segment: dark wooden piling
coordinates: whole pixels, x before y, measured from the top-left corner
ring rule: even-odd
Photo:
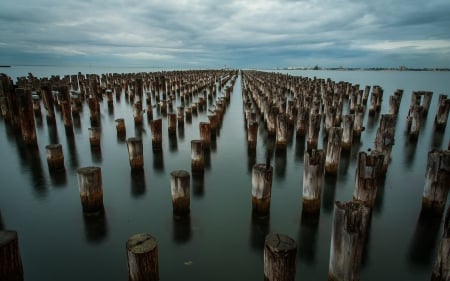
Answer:
[[[276,132],[276,149],[278,150],[282,150],[286,149],[287,145],[288,133],[288,128],[287,117],[285,113],[281,113],[277,115]]]
[[[379,127],[378,127],[375,139],[375,150],[380,152],[384,154],[383,165],[380,172],[386,173],[389,165],[391,152],[392,152],[392,148],[395,142],[395,133],[396,119],[395,115],[389,114],[382,114],[380,122]]]
[[[158,251],[157,240],[149,234],[143,233],[132,235],[127,241],[126,244],[128,271],[128,281],[159,281],[159,270]]]
[[[353,202],[342,202],[336,201],[334,210],[332,230],[330,252],[330,256],[328,278],[329,281],[350,281],[359,280],[361,262],[365,242],[367,234],[368,224],[370,216],[370,209],[361,203]]]
[[[86,167],[78,168],[77,173],[78,173],[79,189],[80,197],[82,205],[83,212],[87,214],[96,213],[103,211],[103,200],[102,179],[101,168],[99,167],[89,166],[91,167]]]
[[[47,161],[49,169],[55,171],[61,171],[65,170],[64,161],[64,156],[61,144],[50,144],[45,147],[46,149]]]
[[[191,122],[192,124],[192,107],[188,106],[190,107],[187,107],[185,113],[186,123],[190,124]]]
[[[203,149],[208,150],[211,148],[211,132],[210,123],[208,122],[200,122],[199,124],[200,136],[201,141],[202,139],[203,145]]]
[[[265,164],[254,164],[252,172],[252,206],[253,216],[261,218],[268,218],[270,210],[271,194],[272,185],[273,169],[272,165]]]
[[[423,112],[423,107],[419,105],[415,104],[416,105],[412,105],[408,113],[407,120],[407,127],[409,131],[409,136],[414,139],[418,137],[420,129]]]
[[[276,133],[277,116],[279,112],[279,111],[278,107],[274,106],[271,106],[268,112],[266,123],[267,125],[267,131],[269,135],[275,135]]]
[[[297,244],[295,240],[284,234],[271,233],[266,236],[264,247],[264,281],[294,281],[296,272],[296,262]]]
[[[215,137],[217,133],[219,122],[217,114],[213,113],[215,114],[210,114],[209,113],[208,118],[210,125],[210,129],[211,137]]]
[[[432,95],[433,97],[433,92],[429,91],[422,91],[423,99],[422,103],[422,107],[423,109],[422,114],[425,115],[428,113],[430,105],[431,105]]]
[[[307,150],[317,149],[319,133],[320,133],[321,118],[321,114],[316,113],[312,113],[309,120],[308,132],[307,143]]]
[[[177,106],[177,121],[178,127],[182,127],[184,126],[185,116],[185,110],[183,106],[179,106],[178,108]]]
[[[370,155],[365,152],[359,152],[357,159],[357,164],[355,176],[355,187],[353,195],[353,200],[360,202],[371,208],[374,205],[377,193],[378,187],[379,177],[382,172],[384,154],[377,151],[371,151]]]
[[[17,96],[19,113],[21,133],[22,133],[22,138],[25,144],[32,145],[37,145],[37,137],[36,132],[34,115],[32,99],[32,95],[30,90],[22,88],[15,88],[15,95]]]
[[[126,129],[125,122],[124,118],[119,118],[115,120],[115,122],[117,134],[118,137],[125,137],[126,135]]]
[[[447,95],[446,95],[440,94],[442,95],[439,95],[438,103],[438,107],[435,118],[435,125],[436,129],[445,130],[450,110],[450,100]]]
[[[11,281],[24,281],[24,276],[22,262],[19,247],[18,235],[16,231],[0,230],[0,280]]]
[[[342,143],[342,150],[350,150],[352,145],[353,135],[354,119],[354,115],[350,114],[352,115],[344,115],[343,118],[343,124]]]
[[[42,83],[41,84],[41,90],[44,107],[46,110],[46,118],[48,122],[52,122],[55,121],[54,102],[53,96],[50,84],[49,82],[44,82]]]
[[[143,145],[142,139],[134,137],[130,138],[128,138],[127,142],[127,146],[131,170],[142,170],[144,166]]]
[[[247,131],[247,140],[248,148],[253,150],[256,149],[257,144],[258,128],[258,122],[253,122],[249,123]]]
[[[138,125],[142,124],[143,120],[143,116],[145,112],[142,108],[142,103],[138,101],[133,104],[133,116],[135,124]]]
[[[303,211],[307,213],[316,213],[320,212],[320,206],[324,176],[325,158],[325,154],[323,150],[318,150],[312,149],[311,151],[307,151],[304,155],[303,183],[303,190],[302,197]]]
[[[425,211],[440,214],[443,212],[447,199],[450,188],[450,150],[433,150],[428,153],[428,160],[426,169],[424,190],[422,200],[422,209]]]
[[[355,108],[355,115],[354,122],[353,133],[355,137],[360,137],[365,128],[364,127],[363,125],[364,123],[365,107],[361,105],[360,105]]]
[[[33,110],[36,116],[37,115],[41,115],[41,109],[40,96],[35,92],[33,92],[32,95]]]
[[[343,129],[340,127],[332,127],[329,134],[328,139],[326,152],[325,167],[325,172],[331,174],[336,174],[338,170],[341,152],[342,136]]]
[[[204,156],[203,141],[201,140],[192,140],[191,143],[191,170],[193,174],[203,174],[204,170],[205,161]]]
[[[298,114],[297,119],[296,134],[299,136],[304,136],[308,130],[309,118],[310,113],[309,110],[300,110]]]
[[[446,281],[450,280],[450,254],[449,256],[450,250],[450,208],[449,206],[445,219],[443,229],[443,233],[442,237],[435,262],[433,267],[431,281]]]
[[[101,128],[97,127],[92,127],[88,129],[89,131],[89,136],[90,146],[94,148],[98,148],[100,147],[101,133]]]
[[[189,172],[182,170],[179,170],[171,172],[171,189],[173,209],[173,215],[175,219],[181,219],[189,216],[190,212],[190,176]]]
[[[152,137],[152,148],[154,151],[158,151],[162,150],[162,120],[160,117],[159,119],[151,120],[150,122]]]
[[[69,135],[73,132],[73,123],[71,107],[71,101],[68,88],[67,86],[62,86],[60,87],[59,88],[59,96],[60,100],[61,112],[63,117],[63,121],[66,131]]]
[[[177,115],[174,113],[169,113],[167,116],[168,123],[167,127],[168,129],[168,133],[172,135],[176,134],[177,124]]]

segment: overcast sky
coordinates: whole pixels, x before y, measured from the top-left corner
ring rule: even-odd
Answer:
[[[403,65],[410,67],[450,67],[450,0],[380,0],[376,1],[340,0],[306,0],[302,1],[286,0],[267,1],[253,0],[230,0],[222,1],[202,0],[188,1],[176,0],[128,1],[112,0],[12,0],[0,2],[0,64],[19,65],[90,65],[115,66],[119,65],[194,68],[218,68],[223,66],[249,68],[301,66],[346,67],[396,67]]]

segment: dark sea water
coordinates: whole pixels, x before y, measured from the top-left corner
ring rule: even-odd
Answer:
[[[105,100],[101,105],[101,152],[91,151],[88,130],[90,126],[88,107],[84,105],[80,125],[74,128],[74,138],[66,137],[62,121],[57,114],[57,128],[49,128],[42,106],[43,120],[36,122],[39,149],[31,149],[21,144],[16,133],[4,120],[0,120],[0,227],[18,231],[20,248],[26,280],[127,280],[126,241],[132,234],[146,232],[158,239],[160,280],[263,280],[263,248],[265,236],[270,232],[284,233],[295,239],[298,246],[296,280],[327,280],[333,209],[335,200],[348,201],[352,199],[357,152],[372,148],[380,116],[365,118],[366,129],[359,143],[354,144],[350,153],[342,153],[337,177],[325,177],[320,218],[315,224],[302,219],[302,190],[304,138],[291,137],[285,155],[273,155],[274,171],[270,219],[266,224],[253,220],[251,206],[251,168],[253,163],[264,163],[267,145],[265,130],[260,126],[256,155],[248,155],[241,94],[241,75],[236,82],[216,143],[208,159],[204,177],[191,179],[191,219],[182,223],[173,220],[170,186],[170,171],[182,169],[190,171],[191,139],[199,139],[198,123],[208,120],[206,111],[193,118],[192,124],[185,123],[184,132],[178,131],[176,139],[168,139],[167,120],[163,118],[163,153],[152,152],[150,127],[145,117],[141,129],[134,126],[131,106],[122,94],[121,100],[114,99],[114,112],[109,111]],[[450,94],[450,72],[344,71],[279,71],[293,75],[323,78],[367,85],[380,85],[384,90],[382,113],[387,113],[388,97],[397,89],[404,89],[404,94],[397,122],[395,143],[388,171],[374,208],[361,271],[361,280],[429,280],[433,263],[442,232],[442,217],[432,220],[419,219],[428,150],[447,148],[450,140],[450,129],[436,133],[433,124],[439,93]],[[90,218],[83,217],[78,189],[77,168],[92,165],[102,168],[105,216]],[[411,91],[428,90],[434,92],[430,109],[416,142],[412,142],[405,136],[406,120]],[[54,74],[147,72],[160,71],[156,69],[75,67],[13,67],[0,70],[14,78],[32,73],[39,78]],[[117,139],[114,121],[118,118],[126,118],[127,137],[141,136],[144,144],[144,175],[136,176],[130,172],[126,143]],[[62,143],[67,173],[57,176],[51,175],[47,167],[45,145],[56,142]]]

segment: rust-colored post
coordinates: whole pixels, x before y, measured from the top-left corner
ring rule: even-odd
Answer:
[[[302,197],[303,211],[309,213],[318,213],[320,210],[320,206],[323,183],[325,162],[325,154],[323,150],[312,149],[311,151],[307,151],[304,155],[303,183],[303,195]]]
[[[213,114],[209,114],[208,117],[210,125],[210,128],[211,136],[216,136],[217,131],[218,127],[218,119],[216,114],[215,113]]]
[[[384,155],[377,151],[372,151],[369,155],[365,152],[359,152],[358,154],[356,171],[355,178],[355,187],[353,195],[353,199],[364,204],[369,207],[373,207],[376,198],[378,187],[378,177],[381,173],[381,171],[383,164]]]
[[[143,144],[142,139],[134,137],[127,139],[127,146],[131,170],[142,170],[144,166],[143,148]]]
[[[168,123],[168,133],[173,135],[176,134],[177,124],[177,115],[174,113],[168,113],[167,117]]]
[[[364,121],[365,108],[361,105],[360,105],[355,108],[355,116],[354,121],[353,132],[354,136],[359,137],[360,137],[362,132],[365,129],[363,125]]]
[[[78,175],[79,187],[80,198],[82,204],[83,212],[87,214],[100,212],[104,210],[103,203],[102,176],[100,167],[95,167],[92,166],[88,167],[82,167],[77,170]]]
[[[61,144],[50,144],[45,147],[46,149],[47,161],[49,169],[55,171],[61,171],[65,170],[64,161],[64,156]]]
[[[339,165],[341,148],[342,140],[342,135],[343,129],[339,127],[332,127],[328,136],[327,148],[326,152],[325,169],[326,173],[332,174],[336,174],[338,170]]]
[[[18,235],[16,231],[0,230],[0,280],[11,281],[24,281],[24,276],[21,255],[20,256],[19,246]]]
[[[450,150],[440,150],[442,151],[433,150],[428,153],[428,160],[426,170],[424,190],[422,200],[422,209],[439,214],[443,212],[447,199],[450,188]]]
[[[254,164],[252,172],[252,204],[253,216],[261,218],[265,218],[269,216],[270,208],[271,196],[272,182],[273,172],[273,168],[271,165],[263,164]]]
[[[410,106],[411,107],[408,113],[407,119],[409,131],[409,136],[412,138],[417,138],[420,130],[422,116],[423,114],[423,107],[419,105],[415,104]]]
[[[308,130],[309,117],[309,113],[311,113],[307,110],[300,110],[298,114],[297,121],[297,125],[296,132],[298,136],[304,136]]]
[[[190,176],[189,172],[182,170],[178,170],[171,172],[171,189],[173,209],[173,215],[175,219],[181,219],[189,216],[190,212]]]
[[[88,129],[89,131],[89,139],[91,147],[98,148],[100,147],[101,129],[100,127],[92,127]]]
[[[283,234],[271,233],[266,236],[264,247],[264,281],[295,281],[296,265],[296,261],[297,245],[295,241],[288,236]]]
[[[191,169],[193,174],[203,174],[204,170],[204,162],[205,164],[204,156],[203,141],[201,140],[192,140],[191,143]]]
[[[18,101],[19,114],[22,137],[25,144],[36,145],[37,143],[37,139],[33,109],[32,99],[32,95],[30,90],[22,88],[17,88],[15,91]]]
[[[152,137],[152,148],[155,152],[156,151],[162,150],[162,120],[160,117],[159,119],[153,120],[150,121]]]
[[[123,137],[126,136],[126,131],[125,120],[122,118],[120,118],[115,120],[117,135],[117,136],[121,137],[122,135]]]
[[[179,127],[183,127],[184,126],[185,112],[184,107],[180,106],[178,107],[177,108],[177,123]]]
[[[132,235],[127,241],[126,244],[128,271],[128,281],[159,281],[159,270],[158,251],[157,240],[149,234],[143,233]]]
[[[200,122],[199,124],[200,136],[201,141],[202,139],[203,145],[203,149],[209,150],[211,146],[211,134],[210,123],[208,122]]]

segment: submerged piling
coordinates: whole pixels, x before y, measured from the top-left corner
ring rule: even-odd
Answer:
[[[442,237],[435,262],[433,267],[431,281],[446,281],[450,280],[450,257],[449,253],[450,249],[450,208],[449,206],[445,219],[444,224],[444,228]]]
[[[65,170],[64,161],[64,156],[61,144],[50,144],[45,147],[46,149],[47,161],[49,169],[55,171],[61,171]]]
[[[252,172],[252,204],[253,216],[261,218],[265,218],[269,216],[271,196],[272,183],[273,171],[273,167],[269,165],[265,164],[254,164]]]
[[[373,207],[376,198],[378,187],[378,177],[381,173],[383,165],[384,154],[376,151],[371,151],[370,155],[365,152],[359,152],[357,159],[357,164],[355,176],[355,187],[353,195],[353,199],[364,204],[369,207]]]
[[[126,131],[125,120],[122,118],[120,118],[115,120],[117,135],[119,137],[125,137],[126,135]]]
[[[438,214],[443,212],[447,199],[450,188],[450,150],[440,150],[442,151],[433,150],[428,153],[428,160],[426,169],[424,190],[422,200],[422,209]]]
[[[192,140],[191,143],[191,170],[193,174],[203,174],[204,170],[204,163],[205,165],[204,154],[203,144],[202,140]]]
[[[438,107],[435,118],[435,123],[436,129],[445,130],[450,110],[450,98],[447,98],[447,95],[440,94],[438,102]]]
[[[127,144],[129,159],[131,170],[142,170],[144,166],[143,148],[143,144],[142,139],[134,137],[132,138],[128,138],[127,143]]]
[[[189,216],[190,210],[190,174],[186,171],[182,170],[179,170],[171,172],[171,189],[173,209],[173,215],[175,219],[181,219],[185,217]]]
[[[320,210],[320,206],[323,183],[324,176],[325,158],[325,154],[323,150],[317,150],[313,149],[310,151],[305,152],[304,158],[303,181],[303,194],[302,198],[303,210],[308,213],[318,213]]]
[[[16,231],[0,230],[0,280],[11,281],[24,281],[24,276],[22,263],[22,259],[20,254],[19,247],[18,235]]]
[[[264,281],[295,281],[296,265],[296,261],[297,245],[295,240],[284,234],[272,233],[266,236],[264,247]]]
[[[126,245],[128,272],[128,281],[159,281],[159,270],[158,251],[157,240],[149,234],[142,233],[140,234],[136,234],[132,236],[127,240]]]
[[[82,167],[77,170],[78,176],[80,197],[82,205],[83,211],[86,215],[87,214],[95,213],[103,211],[103,199],[102,180],[101,167],[96,167],[91,166],[89,167]]]
[[[151,130],[152,136],[152,147],[153,151],[158,151],[162,150],[162,120],[160,117],[159,119],[153,120],[150,121]]]
[[[329,134],[328,139],[326,154],[325,165],[325,172],[331,174],[336,174],[338,170],[340,159],[341,148],[342,140],[342,135],[343,129],[339,127],[332,127]]]

